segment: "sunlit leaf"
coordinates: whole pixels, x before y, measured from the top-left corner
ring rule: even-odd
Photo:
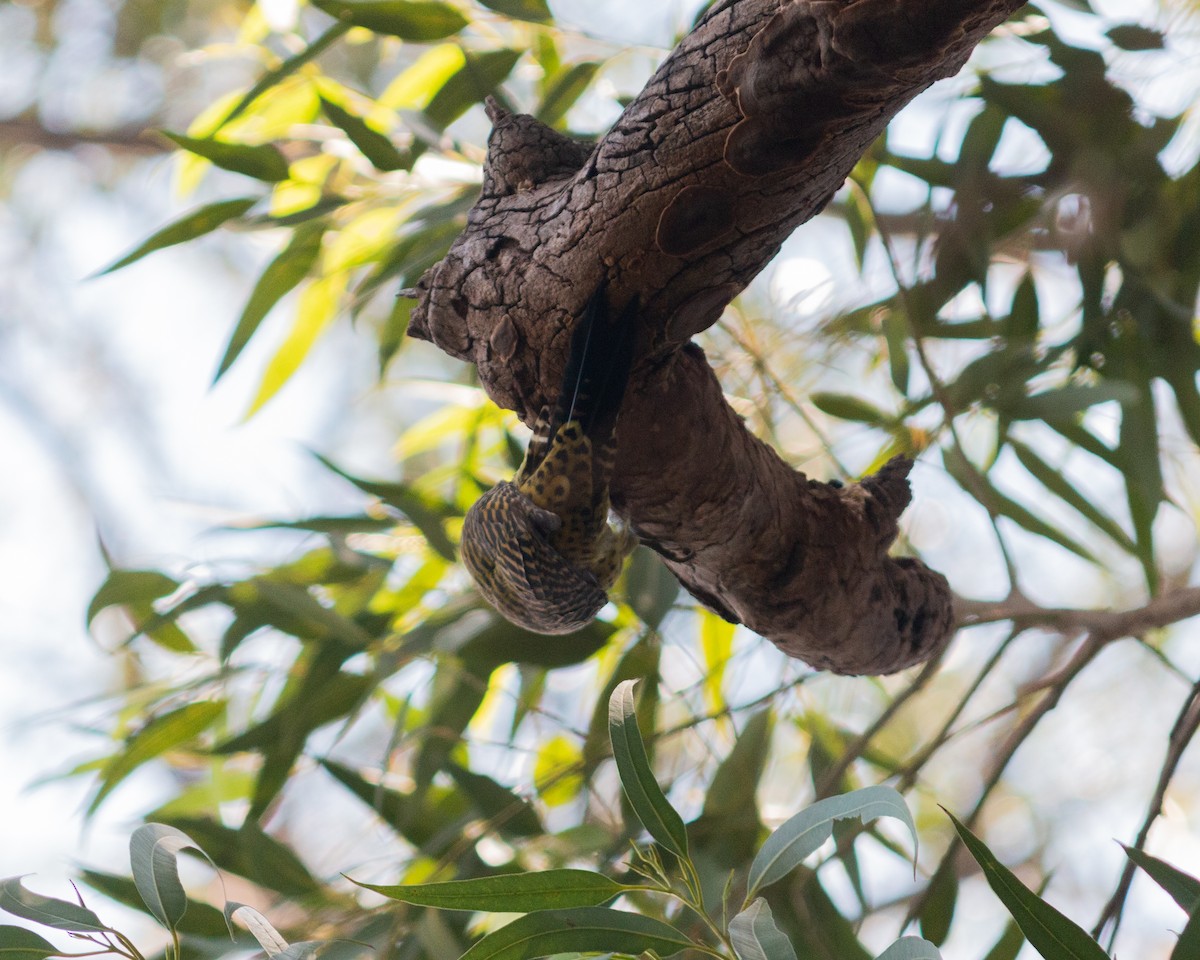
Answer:
[[[587,61],[571,65],[554,76],[547,86],[535,115],[543,123],[552,126],[559,122],[590,85],[601,65],[599,62]]]
[[[300,292],[295,319],[288,335],[268,364],[261,379],[258,390],[246,413],[247,419],[262,408],[291,378],[310,351],[317,339],[337,314],[348,280],[346,272],[336,272],[313,280]]]
[[[332,123],[342,130],[363,155],[376,169],[386,172],[400,169],[405,166],[405,160],[387,136],[368,125],[366,121],[328,99],[322,98],[322,108]]]
[[[287,246],[264,270],[243,310],[214,376],[214,383],[220,379],[240,354],[272,307],[287,293],[303,280],[315,262],[320,251],[325,225],[319,221],[298,226]]]
[[[62,951],[32,931],[25,928],[11,925],[0,925],[0,960],[43,960],[47,957],[61,955]]]
[[[667,800],[656,780],[650,766],[636,717],[633,692],[635,680],[626,680],[618,684],[609,702],[609,730],[614,756],[624,792],[637,816],[652,837],[677,856],[686,858],[688,849],[687,833],[681,818]]]
[[[251,145],[211,139],[198,138],[163,130],[165,135],[180,147],[207,160],[222,168],[267,182],[276,182],[286,180],[288,176],[288,162],[277,148],[270,144]]]
[[[445,909],[500,912],[523,912],[599,905],[617,896],[627,888],[601,874],[578,869],[552,869],[531,872],[427,884],[375,885],[352,881],[393,900]]]
[[[469,21],[454,7],[431,0],[313,0],[313,6],[343,21],[378,32],[396,36],[411,42],[427,42],[447,37],[461,30]]]
[[[724,706],[722,687],[726,666],[732,656],[733,642],[736,626],[706,609],[701,609],[698,616],[701,649],[704,663],[704,676],[703,687],[706,706],[715,716]]]
[[[1020,927],[1030,944],[1045,957],[1052,957],[1056,960],[1108,960],[1107,956],[1097,943],[1080,927],[1044,901],[1022,884],[1011,871],[1002,865],[982,842],[952,815],[948,814],[960,838],[981,868],[987,882]]]
[[[525,960],[568,952],[621,953],[635,955],[648,951],[667,957],[695,945],[683,934],[661,921],[638,914],[598,907],[583,907],[569,910],[541,911],[525,915],[483,938],[469,949],[459,960]]]
[[[819,801],[784,822],[770,835],[750,865],[746,898],[750,899],[760,889],[777,881],[797,867],[831,836],[834,821],[855,818],[865,822],[884,816],[898,819],[908,827],[915,845],[917,837],[911,815],[900,794],[890,786],[876,785]]]
[[[89,817],[96,810],[111,791],[139,766],[192,739],[212,725],[223,714],[225,703],[218,700],[191,703],[154,718],[127,740],[123,748],[105,763],[98,788],[87,809]]]
[[[540,745],[537,751],[534,767],[534,783],[540,797],[550,807],[560,806],[575,799],[583,785],[582,772],[582,754],[580,749],[573,741],[562,735],[555,735]]]
[[[791,943],[775,924],[770,907],[764,899],[756,898],[752,903],[729,921],[728,930],[738,960],[796,960],[796,953]]]
[[[93,275],[97,277],[110,273],[129,265],[155,251],[200,237],[215,230],[230,220],[239,217],[257,203],[259,198],[247,197],[216,202],[206,205],[183,216],[157,231],[131,251]]]
[[[87,908],[71,902],[43,896],[27,889],[21,885],[21,877],[11,877],[0,881],[0,908],[20,918],[56,929],[73,932],[105,932],[111,928],[101,922],[98,916]]]

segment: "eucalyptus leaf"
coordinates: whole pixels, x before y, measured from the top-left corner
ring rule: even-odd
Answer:
[[[177,853],[184,848],[200,849],[197,843],[180,830],[163,824],[148,823],[135,830],[130,839],[130,854],[131,870],[138,892],[149,910],[162,925],[170,930],[175,931],[187,908],[188,901],[178,875]]]
[[[482,5],[511,18],[538,23],[547,23],[552,21],[553,17],[545,0],[480,0]]]
[[[760,889],[777,881],[799,865],[831,836],[834,821],[859,817],[864,822],[884,816],[900,819],[908,828],[915,844],[917,839],[915,825],[901,795],[890,786],[876,785],[819,801],[784,822],[770,835],[752,862],[748,878],[747,901]]]
[[[1108,960],[1107,955],[1087,932],[1024,886],[1010,870],[1003,866],[986,845],[952,815],[948,814],[960,838],[982,870],[986,880],[1021,929],[1029,943],[1044,956],[1060,960]]]
[[[36,933],[25,928],[11,925],[0,925],[0,960],[43,960],[47,957],[60,955],[62,951]]]
[[[219,167],[263,181],[273,183],[288,179],[289,170],[287,161],[275,146],[268,144],[251,145],[204,138],[196,138],[168,131],[162,132],[178,146],[207,160]]]
[[[245,197],[215,202],[190,212],[157,231],[131,251],[92,276],[99,277],[125,267],[158,250],[195,239],[215,230],[230,220],[236,218],[246,212],[258,201],[258,197]]]
[[[227,921],[231,923],[236,920],[250,932],[269,958],[279,956],[288,948],[288,943],[264,915],[252,907],[229,900],[226,905],[225,910]]]
[[[430,0],[313,0],[313,6],[345,22],[413,42],[427,42],[451,36],[467,25],[469,21],[456,9],[450,5]]]
[[[943,960],[936,946],[928,941],[918,937],[910,936],[898,939],[879,956],[876,960]]]
[[[609,731],[614,755],[623,789],[635,813],[653,838],[677,856],[686,859],[688,850],[687,834],[682,819],[669,803],[654,777],[639,730],[635,711],[633,691],[636,680],[625,680],[618,684],[609,701]]]
[[[524,912],[600,905],[629,889],[601,874],[579,869],[553,869],[426,884],[376,885],[352,881],[391,899],[408,903],[445,909],[499,912]]]
[[[1200,906],[1200,881],[1170,864],[1143,851],[1126,845],[1122,845],[1126,855],[1165,891],[1190,915]]]
[[[696,945],[676,929],[658,920],[637,914],[597,907],[584,907],[571,910],[540,911],[528,914],[486,936],[471,947],[459,960],[527,960],[567,952],[621,953],[635,955],[648,951],[667,957]]]
[[[20,918],[56,929],[72,932],[106,932],[112,928],[101,922],[98,916],[89,909],[78,904],[38,894],[23,887],[20,875],[0,880],[0,908]]]
[[[791,943],[775,924],[770,907],[764,899],[758,897],[746,908],[730,920],[728,928],[730,939],[739,960],[796,960],[796,953]]]

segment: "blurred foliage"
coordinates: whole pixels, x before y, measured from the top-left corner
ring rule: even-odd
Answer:
[[[336,874],[408,884],[501,877],[589,865],[634,888],[637,869],[687,862],[694,905],[719,918],[728,883],[743,890],[768,830],[802,804],[891,778],[908,793],[924,841],[919,876],[881,899],[863,875],[899,849],[886,832],[835,825],[825,854],[774,886],[746,927],[784,930],[800,960],[867,957],[910,919],[935,944],[954,934],[960,882],[937,762],[966,739],[975,746],[970,774],[954,771],[964,841],[981,826],[1013,755],[1098,653],[1066,630],[1054,652],[1018,668],[1000,703],[977,709],[971,697],[1000,674],[1019,629],[973,661],[888,682],[861,680],[850,695],[691,604],[652,553],[636,555],[601,619],[571,637],[531,637],[485,606],[454,561],[464,509],[519,460],[523,437],[514,418],[485,402],[464,370],[436,411],[411,423],[396,444],[397,477],[365,478],[327,464],[364,495],[359,513],[264,521],[260,533],[307,535],[288,561],[230,577],[113,568],[88,615],[120,607],[132,624],[140,672],[116,718],[112,748],[74,771],[97,778],[89,814],[146,763],[174,771],[176,791],[152,818],[195,839],[222,871],[245,878],[280,915],[284,936],[344,936],[401,959],[458,957],[490,924],[472,915],[368,900]],[[1179,145],[1186,118],[1152,116],[1112,74],[1114,62],[1171,56],[1172,35],[1083,13],[1095,42],[1068,41],[1038,9],[1027,6],[978,59],[1030,68],[977,70],[951,108],[971,118],[927,155],[909,155],[882,137],[823,216],[841,219],[865,277],[881,261],[890,277],[879,295],[824,317],[809,338],[865,370],[859,393],[813,379],[811,397],[796,397],[765,338],[796,338],[739,303],[709,340],[713,355],[765,436],[780,440],[780,410],[796,416],[835,467],[843,461],[838,437],[870,438],[864,473],[899,451],[932,455],[991,521],[1019,594],[1010,541],[1029,535],[1111,577],[1132,563],[1142,584],[1121,591],[1138,599],[1170,588],[1158,536],[1162,519],[1186,514],[1188,489],[1172,489],[1165,453],[1191,464],[1200,435],[1196,306],[1200,285],[1200,165]],[[264,368],[248,413],[267,405],[342,317],[377,342],[381,380],[403,362],[410,301],[395,295],[438,261],[461,228],[478,189],[486,95],[568,131],[595,137],[615,107],[608,72],[617,49],[562,27],[540,1],[326,0],[311,5],[124,2],[110,37],[116,56],[151,56],[166,35],[205,49],[209,70],[237,81],[180,124],[164,109],[181,192],[224,188],[112,263],[109,271],[221,228],[263,232],[279,245],[232,322],[216,380],[238,363],[273,308],[292,318]],[[643,769],[641,794],[617,791],[608,741],[610,696],[635,677]],[[338,834],[355,859],[323,875],[295,818],[307,792],[340,799]],[[972,851],[1018,921],[1040,914],[978,840]],[[203,930],[178,924],[179,958],[228,953],[209,915]],[[681,915],[633,888],[625,902],[694,936]],[[47,50],[65,1],[29,5]],[[1016,957],[1023,923],[980,947],[980,956]],[[97,873],[83,879],[112,898],[134,902],[127,880]],[[1143,859],[1136,862],[1172,892],[1192,890],[1187,881]],[[1153,636],[1143,640],[1173,676],[1192,677]],[[921,201],[896,209],[895,183],[917,184]],[[623,857],[645,825],[653,839],[633,866]],[[1047,876],[1035,849],[1018,865]]]

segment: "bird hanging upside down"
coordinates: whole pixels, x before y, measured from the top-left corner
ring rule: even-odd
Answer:
[[[561,390],[552,410],[542,410],[523,461],[512,482],[502,481],[481,496],[465,516],[461,544],[462,559],[482,594],[507,620],[537,633],[554,634],[573,632],[591,621],[607,600],[607,594],[637,540],[627,529],[609,526],[609,486],[616,453],[615,430],[632,362],[637,297],[612,321],[603,282],[575,325]]]

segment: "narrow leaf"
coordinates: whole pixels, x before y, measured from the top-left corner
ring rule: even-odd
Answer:
[[[104,767],[99,788],[88,807],[87,815],[94,813],[108,794],[136,768],[167,751],[193,738],[212,724],[224,711],[224,701],[191,703],[154,718],[126,742],[124,749],[109,759]]]
[[[112,929],[101,922],[98,916],[89,909],[71,902],[43,896],[26,889],[21,884],[20,876],[0,880],[0,908],[20,918],[53,928],[73,932],[104,932]]]
[[[11,925],[0,925],[0,960],[43,960],[47,957],[60,955],[61,951],[36,933],[25,928]]]
[[[809,395],[811,402],[824,413],[841,419],[878,425],[890,422],[891,418],[878,408],[869,402],[853,396],[826,392],[816,392]]]
[[[125,267],[155,251],[200,237],[215,230],[226,222],[243,214],[257,202],[259,198],[249,197],[221,201],[206,205],[183,216],[157,231],[131,251],[91,276],[99,277]]]
[[[1055,960],[1108,960],[1107,956],[1098,944],[1080,927],[1044,901],[1022,884],[1015,875],[998,861],[985,844],[952,815],[948,814],[960,838],[980,867],[989,884],[1021,929],[1030,944],[1045,957],[1051,957]]]
[[[546,0],[480,0],[481,5],[512,18],[538,23],[547,23],[553,19]]]
[[[249,906],[235,902],[228,901],[225,908],[227,920],[231,921],[236,920],[252,934],[269,957],[276,957],[288,948],[288,943],[273,926],[262,913]]]
[[[775,924],[770,907],[764,899],[758,897],[744,910],[730,920],[728,930],[738,960],[796,960],[796,953],[791,943]]]
[[[402,902],[445,909],[499,912],[529,912],[541,910],[596,906],[610,900],[628,888],[598,873],[575,869],[552,869],[541,871],[435,883],[383,886],[352,881],[365,888]]]
[[[1171,954],[1170,960],[1197,960],[1200,956],[1200,911],[1196,911],[1191,914],[1186,925],[1181,933],[1174,949]]]
[[[553,125],[562,119],[591,83],[601,64],[594,61],[586,61],[574,64],[555,75],[547,86],[535,116],[547,125]]]
[[[687,835],[682,819],[666,799],[653,775],[637,723],[633,692],[636,680],[626,680],[618,684],[609,701],[609,731],[614,755],[623,789],[634,811],[652,837],[679,857],[687,857]]]
[[[651,950],[664,958],[696,945],[672,927],[658,920],[637,914],[597,907],[585,907],[572,910],[542,911],[525,915],[478,941],[459,960],[525,960],[568,952],[621,953],[635,955]]]
[[[145,609],[152,601],[173,593],[179,586],[178,582],[160,572],[147,570],[113,570],[92,598],[87,611],[87,621],[89,625],[101,610],[113,605],[132,606]]]
[[[215,374],[214,383],[218,381],[240,354],[272,307],[307,275],[320,252],[324,223],[306,223],[298,228],[286,248],[265,268],[244,308]]]
[[[936,946],[928,941],[918,937],[910,936],[898,939],[879,956],[877,960],[942,960],[941,955]]]
[[[136,829],[130,839],[131,871],[139,894],[151,913],[167,929],[175,931],[187,908],[187,898],[179,878],[176,854],[187,846],[199,850],[198,845],[180,830],[162,824],[150,823]]]
[[[375,168],[385,172],[398,170],[405,166],[405,159],[386,135],[369,126],[364,119],[353,114],[334,102],[322,97],[321,101],[323,110],[330,121],[343,131],[354,145]]]
[[[459,11],[448,5],[430,0],[313,0],[313,6],[343,21],[378,32],[396,36],[411,42],[427,42],[447,37],[461,30],[469,22]]]
[[[1122,845],[1128,857],[1174,899],[1176,903],[1190,915],[1200,906],[1200,881],[1164,861],[1133,847]]]
[[[221,168],[267,182],[279,182],[287,179],[289,174],[287,161],[277,148],[269,144],[251,145],[204,138],[196,138],[168,131],[162,132],[180,147],[206,159]]]
[[[864,823],[885,815],[901,820],[909,829],[915,844],[917,839],[914,823],[901,795],[890,786],[876,785],[819,801],[786,821],[770,835],[752,862],[748,878],[747,900],[760,889],[777,881],[799,865],[831,836],[834,821],[859,817]]]

